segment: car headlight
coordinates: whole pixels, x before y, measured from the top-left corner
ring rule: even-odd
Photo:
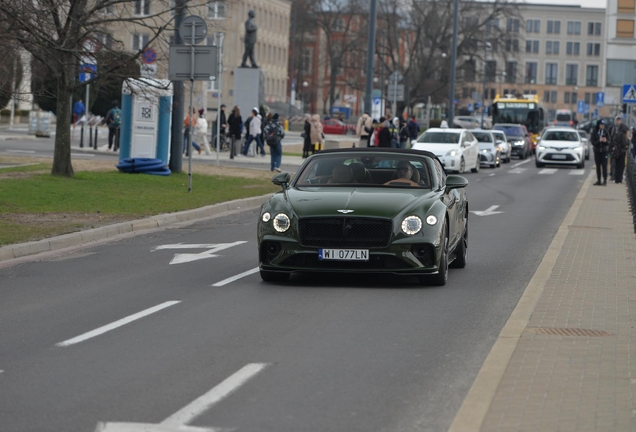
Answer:
[[[538,148],[540,150],[545,150],[546,148],[545,146],[541,145],[539,145]]]
[[[525,144],[525,142],[523,141],[515,141],[513,144],[517,146],[520,146]]]
[[[288,230],[290,227],[290,219],[287,215],[283,213],[279,213],[274,217],[273,221],[273,225],[276,231],[280,232],[284,232]]]
[[[491,151],[490,149],[483,149],[482,151],[483,153],[487,153]]]
[[[417,216],[407,216],[402,222],[401,227],[402,231],[408,235],[412,235],[416,234],[421,230],[422,226],[422,220]]]
[[[452,150],[448,152],[447,152],[446,156],[450,156],[453,157],[457,155],[457,150]]]
[[[265,212],[262,216],[262,221],[266,223],[271,219],[271,214],[269,212]]]
[[[437,217],[433,215],[429,215],[426,219],[426,222],[427,224],[432,226],[436,224],[437,222]]]

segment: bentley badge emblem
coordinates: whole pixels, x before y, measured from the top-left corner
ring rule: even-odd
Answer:
[[[342,209],[341,210],[337,210],[337,211],[342,213],[345,214],[351,213],[355,211],[354,210],[350,210]]]

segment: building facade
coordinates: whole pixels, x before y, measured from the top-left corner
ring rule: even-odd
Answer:
[[[606,66],[602,79],[605,86],[607,103],[616,107],[616,113],[622,104],[622,96],[623,85],[630,84],[636,84],[636,41],[635,36],[636,0],[608,0],[605,21],[605,29],[604,33],[606,40],[605,62]]]

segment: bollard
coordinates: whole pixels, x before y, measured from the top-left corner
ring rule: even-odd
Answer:
[[[92,125],[93,124],[89,125],[89,135],[88,148],[92,148],[93,144],[93,129]]]
[[[79,147],[82,148],[84,147],[84,126],[82,123],[80,134],[80,142]]]
[[[94,146],[94,150],[97,150],[98,144],[97,145],[98,137],[98,126],[96,123],[95,128]]]

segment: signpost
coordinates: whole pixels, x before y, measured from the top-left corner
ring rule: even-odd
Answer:
[[[388,87],[388,96],[393,99],[392,110],[393,116],[396,117],[397,105],[397,101],[404,101],[404,85],[399,85],[397,84],[403,80],[403,76],[400,71],[396,70],[390,76],[390,83]]]
[[[631,103],[636,103],[636,84],[625,84],[624,86],[623,84],[622,95],[622,103],[630,104]]]
[[[577,103],[577,113],[582,114],[584,114],[585,110],[585,104],[583,100],[578,100]]]
[[[604,106],[605,98],[605,93],[603,92],[598,92],[596,95],[596,103],[595,105],[600,108],[601,108]]]

